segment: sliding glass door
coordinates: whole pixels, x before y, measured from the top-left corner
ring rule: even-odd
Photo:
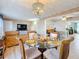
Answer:
[[[79,23],[77,23],[77,31],[79,34]]]

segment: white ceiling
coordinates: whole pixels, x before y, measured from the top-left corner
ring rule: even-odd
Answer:
[[[0,12],[5,15],[11,18],[19,20],[27,20],[32,19],[32,20],[36,18],[36,17],[32,12],[32,4],[37,0],[0,0]],[[43,17],[47,17],[61,12],[64,11],[74,8],[79,7],[79,0],[41,0],[39,1],[45,4],[45,13],[41,16]],[[79,16],[79,13],[78,14]]]

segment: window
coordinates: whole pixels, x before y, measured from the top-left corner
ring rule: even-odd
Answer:
[[[1,17],[0,18],[0,40],[2,38],[3,34],[3,21]]]

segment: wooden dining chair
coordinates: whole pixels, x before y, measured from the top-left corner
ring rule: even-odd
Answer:
[[[72,38],[68,38],[62,41],[60,46],[57,50],[53,48],[54,49],[48,49],[45,53],[44,51],[44,56],[48,59],[67,59],[69,55],[70,43],[75,39],[71,37]]]
[[[23,49],[24,46],[22,46],[22,43],[24,43],[23,39],[27,38],[25,36],[21,36],[20,38],[18,38],[18,32],[17,31],[9,31],[5,33],[5,39],[4,39],[4,44],[5,46],[4,46],[4,51],[6,52],[4,53],[4,58],[12,59],[13,58],[13,59],[25,59],[25,58],[23,58],[24,55],[23,55],[23,52],[22,51],[25,51]],[[22,38],[22,41],[21,41],[22,43],[21,44],[19,40],[20,40],[20,38]],[[19,39],[19,40],[18,40]]]
[[[20,45],[21,49],[22,59],[38,59],[39,56],[41,56],[41,52],[37,49],[39,48],[32,47],[28,49],[25,49],[24,43],[23,42],[21,38],[20,40]]]
[[[21,54],[20,49],[19,42],[16,38],[16,36],[8,36],[4,38],[4,59],[21,59]]]
[[[21,59],[27,59],[24,46],[24,43],[22,39],[20,39],[19,42],[21,53]]]
[[[69,55],[70,44],[73,40],[72,37],[71,39],[63,40],[61,46],[60,50],[60,54],[59,59],[67,59]]]
[[[18,35],[19,35],[18,31],[9,31],[5,32],[4,45],[4,59],[21,59],[21,56],[19,43],[18,38],[19,40]],[[19,56],[19,57],[18,58],[18,56]]]

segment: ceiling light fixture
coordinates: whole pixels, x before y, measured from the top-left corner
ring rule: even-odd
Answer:
[[[36,1],[38,2],[33,3],[32,8],[33,6],[33,11],[34,15],[40,17],[44,12],[44,4],[40,2],[39,1],[39,0]]]
[[[63,16],[62,20],[65,21],[67,20],[67,17],[65,16]]]

